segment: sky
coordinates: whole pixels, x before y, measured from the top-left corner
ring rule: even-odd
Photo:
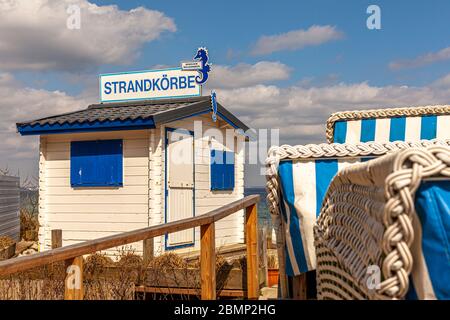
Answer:
[[[213,68],[204,93],[215,88],[219,102],[254,129],[280,129],[280,143],[295,144],[321,143],[325,141],[325,123],[330,114],[337,111],[439,104],[448,104],[450,100],[450,2],[445,0],[423,1],[306,0],[286,1],[185,1],[163,0],[149,1],[123,0],[0,0],[0,168],[22,176],[37,175],[39,151],[37,137],[19,137],[14,123],[84,108],[98,101],[98,75],[102,73],[142,70],[179,65],[181,61],[190,60],[199,46],[207,47]],[[80,7],[81,29],[67,29],[67,8],[74,4]],[[369,5],[378,5],[381,13],[381,29],[368,29],[366,22],[370,15],[366,12]],[[264,185],[264,177],[260,175],[258,166],[246,166],[246,186]]]

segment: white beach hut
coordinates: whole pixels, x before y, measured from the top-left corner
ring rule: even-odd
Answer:
[[[242,133],[247,130],[247,126],[218,103],[215,122],[212,117],[211,97],[202,97],[96,104],[83,110],[16,124],[20,135],[40,135],[39,186],[40,205],[39,210],[39,241],[41,250],[51,249],[51,230],[61,228],[64,246],[113,234],[200,215],[243,197],[244,193],[244,147],[245,137]],[[194,250],[199,248],[199,229],[183,231],[154,239],[155,254],[174,249]],[[216,223],[216,240],[218,246],[244,242],[244,213],[240,212]],[[142,250],[142,244],[136,243],[133,248],[138,252]],[[193,161],[180,161],[181,157]]]

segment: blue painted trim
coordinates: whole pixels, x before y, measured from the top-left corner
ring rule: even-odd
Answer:
[[[207,111],[202,111],[191,115],[185,116],[180,117],[170,121],[171,122],[177,121],[193,117],[205,114],[211,113],[213,111],[211,110],[205,110]],[[239,129],[240,128],[236,125],[230,120],[222,114],[220,112],[216,113],[224,120],[234,128],[237,129]],[[244,133],[243,134],[245,136],[249,136]]]
[[[137,74],[157,72],[170,71],[179,70],[177,71],[182,71],[182,67],[175,67],[171,68],[160,69],[150,70],[145,70],[135,71],[123,72],[111,73],[99,74],[99,92],[100,102],[117,102],[132,101],[147,100],[168,99],[181,98],[201,96],[202,92],[202,85],[198,85],[199,88],[198,93],[190,95],[174,96],[167,96],[151,98],[142,98],[111,100],[104,100],[103,97],[101,84],[101,80],[103,76],[125,75],[130,74]]]
[[[210,113],[213,111],[211,110],[205,110],[207,111],[202,111],[189,115],[180,117],[173,120],[171,120],[171,122],[180,120],[197,116]],[[219,112],[217,112],[218,115],[235,129],[239,129],[239,127],[221,113]]]
[[[230,120],[228,118],[218,111],[217,114],[224,120],[229,124],[235,128],[236,129],[240,128],[236,125]]]
[[[71,187],[74,189],[93,188],[114,188],[123,187],[123,183],[116,183],[112,184],[71,184]]]
[[[194,136],[194,132],[193,131],[181,128],[176,128],[166,127],[165,130],[166,128],[166,133],[169,132],[173,132],[178,130],[181,131],[185,132],[189,132],[190,135]]]
[[[39,125],[18,127],[18,132],[23,136],[33,135],[73,133],[82,132],[92,132],[111,131],[130,130],[153,129],[155,128],[155,124],[153,118],[147,119],[124,120],[106,121],[99,121],[82,123],[62,124],[57,123],[53,124]],[[173,119],[171,122],[189,118],[205,114],[211,113],[211,110],[207,110]],[[218,111],[218,115],[235,129],[240,128]]]
[[[76,122],[71,124],[67,123],[61,124],[57,123],[53,124],[37,125],[33,126],[29,125],[17,128],[21,135],[59,134],[63,133],[80,132],[116,131],[119,130],[137,130],[141,129],[156,128],[152,118],[149,119],[122,120],[108,121],[100,121],[81,123]]]
[[[174,128],[166,127],[165,130],[164,140],[165,144],[165,152],[164,175],[165,179],[164,184],[164,200],[165,198],[164,205],[165,203],[164,210],[164,220],[167,224],[167,211],[168,197],[167,174],[167,170],[168,138],[167,136],[168,132],[172,132],[177,130],[180,128]],[[185,244],[173,246],[168,246],[168,234],[166,233],[164,237],[164,246],[166,251],[178,249],[195,246],[195,228],[193,228],[193,242]],[[194,140],[193,161],[193,180],[194,184],[193,189],[193,217],[195,217],[195,142]],[[194,137],[194,132],[188,130],[182,129],[187,132]]]

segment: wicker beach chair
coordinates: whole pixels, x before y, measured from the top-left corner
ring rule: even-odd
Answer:
[[[437,139],[450,139],[450,105],[438,105],[436,106],[398,108],[337,112],[332,114],[327,121],[326,130],[327,143],[352,143],[374,141],[378,142],[401,141],[413,141]]]
[[[280,268],[281,297],[288,297],[285,278],[287,276],[294,277],[315,269],[317,265],[313,228],[320,213],[327,189],[335,175],[341,170],[354,164],[404,149],[419,148],[435,145],[446,146],[450,145],[450,140],[429,140],[414,142],[393,142],[381,143],[373,142],[353,144],[327,144],[271,147],[266,161],[267,167],[267,201],[277,235],[278,256]]]
[[[450,147],[433,145],[426,148],[411,148],[395,152],[371,161],[350,166],[338,172],[328,188],[314,232],[317,270],[317,290],[319,299],[450,299]]]

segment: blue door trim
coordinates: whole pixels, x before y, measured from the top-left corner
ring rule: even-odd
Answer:
[[[164,178],[165,178],[164,185],[164,191],[165,189],[164,196],[165,199],[164,204],[164,223],[167,223],[167,212],[168,196],[167,173],[167,165],[168,143],[168,132],[172,132],[178,130],[182,130],[188,132],[194,139],[194,132],[189,130],[166,127],[165,130],[164,140],[165,148],[165,155]],[[165,238],[164,245],[166,251],[189,247],[193,247],[195,244],[195,228],[193,228],[193,242],[185,244],[172,246],[168,246],[168,234],[166,233],[164,237]],[[194,143],[193,150],[193,180],[194,184],[193,189],[193,217],[195,217],[195,141],[192,142]]]

